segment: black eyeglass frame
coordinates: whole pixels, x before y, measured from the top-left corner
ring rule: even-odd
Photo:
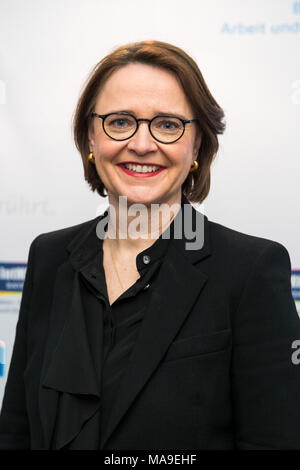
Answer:
[[[164,115],[158,115],[154,117],[150,120],[151,119],[141,118],[137,119],[136,117],[129,113],[122,112],[118,113],[115,112],[102,115],[92,112],[90,117],[97,117],[102,119],[102,126],[104,131],[107,136],[114,140],[118,141],[122,141],[127,140],[134,136],[137,131],[139,127],[139,122],[144,121],[148,122],[148,128],[151,135],[155,140],[161,143],[166,144],[170,144],[174,143],[180,139],[183,135],[185,131],[185,124],[193,122],[198,122],[198,119],[186,120],[176,116]],[[165,142],[161,141],[154,136],[151,131],[151,122],[158,117],[164,117],[175,118],[181,121],[183,128],[182,134],[175,140],[171,142]],[[123,139],[117,139],[112,137],[107,133],[105,129],[104,124],[106,118],[111,115],[115,115],[115,114],[119,115],[130,116],[136,121],[136,128],[132,135]]]

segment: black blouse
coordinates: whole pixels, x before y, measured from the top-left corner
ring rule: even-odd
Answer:
[[[93,233],[88,234],[80,249],[81,267],[78,271],[76,312],[74,312],[73,328],[76,328],[76,316],[85,317],[79,319],[77,324],[85,324],[89,346],[94,362],[94,366],[98,369],[100,396],[100,406],[96,413],[86,421],[80,431],[72,437],[72,428],[76,429],[76,423],[71,421],[79,419],[72,411],[76,405],[74,397],[62,394],[60,398],[59,422],[56,423],[53,444],[54,449],[56,440],[60,443],[66,441],[65,449],[92,449],[99,448],[101,435],[105,432],[109,417],[121,385],[122,378],[131,353],[137,339],[144,316],[145,309],[156,288],[156,282],[161,264],[167,251],[170,239],[173,233],[176,216],[164,233],[170,235],[165,238],[163,234],[148,248],[138,254],[136,258],[136,264],[140,277],[137,281],[124,292],[110,306],[108,297],[106,281],[103,265],[103,240]]]
[[[155,287],[155,280],[169,241],[170,240],[159,238],[148,248],[137,255],[136,260],[136,266],[141,277],[109,306],[107,288],[103,264],[103,257],[102,240],[99,254],[82,272],[82,279],[86,286],[100,301],[99,313],[103,319],[102,391],[101,422],[103,432],[120,386],[120,382],[133,347],[136,341],[140,326],[144,316],[144,310],[149,301],[149,297]],[[94,274],[93,278],[89,275]]]

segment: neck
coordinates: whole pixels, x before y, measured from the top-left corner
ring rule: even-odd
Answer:
[[[142,251],[153,244],[169,226],[181,207],[181,192],[172,199],[167,202],[154,202],[148,205],[142,204],[140,205],[123,197],[115,197],[109,194],[109,210],[110,214],[108,222],[107,232],[105,238],[109,238],[109,245],[121,252],[126,252],[137,253]]]

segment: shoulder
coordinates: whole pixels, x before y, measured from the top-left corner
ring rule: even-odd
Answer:
[[[95,218],[85,221],[81,223],[52,231],[42,233],[35,237],[31,243],[29,253],[29,259],[28,263],[34,258],[36,264],[37,264],[41,267],[46,267],[50,268],[52,264],[55,266],[66,260],[68,256],[68,248],[74,244],[78,240],[82,240],[95,226],[102,216],[99,216]]]
[[[96,224],[100,217],[100,216],[96,217],[96,218],[85,221],[81,223],[52,231],[42,233],[35,238],[32,243],[36,243],[40,246],[49,245],[53,248],[57,246],[63,248],[67,246],[77,235],[86,233]]]
[[[242,260],[248,259],[250,261],[262,255],[266,252],[280,252],[288,256],[289,254],[285,246],[278,241],[238,231],[213,221],[208,220],[211,245],[214,251],[218,253],[221,251],[228,254],[228,256]]]
[[[209,227],[211,254],[211,265],[215,275],[225,279],[233,298],[238,299],[245,286],[249,281],[261,285],[276,285],[285,286],[284,289],[290,289],[291,277],[291,262],[289,253],[286,247],[282,244],[275,240],[248,234],[236,230],[210,220],[208,223]]]
[[[285,246],[277,241],[244,233],[214,222],[209,222],[214,273],[228,289],[233,312],[239,311],[239,318],[244,322],[245,315],[249,315],[249,324],[257,325],[261,323],[263,316],[271,324],[276,315],[279,322],[286,317],[297,324],[298,319],[291,291],[291,263],[289,253]]]
[[[97,216],[96,218],[90,219],[81,223],[63,228],[47,232],[41,234],[36,238],[40,237],[43,243],[56,243],[60,245],[67,244],[73,240],[73,238],[77,236],[77,234],[86,232],[95,225],[101,216]]]

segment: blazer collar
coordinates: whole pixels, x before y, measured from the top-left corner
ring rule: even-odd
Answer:
[[[210,254],[211,246],[209,223],[207,216],[195,209],[195,208],[182,193],[181,208],[171,223],[170,237],[175,245],[177,249],[184,252],[193,265]],[[75,269],[80,270],[83,265],[89,261],[91,257],[97,254],[102,242],[97,235],[97,227],[100,222],[109,218],[109,212],[107,208],[103,214],[90,221],[88,227],[84,226],[66,247],[67,250],[70,255],[70,261]]]
[[[76,397],[76,408],[73,408],[72,424],[67,426],[58,433],[56,448],[61,448],[73,439],[80,431],[83,424],[95,414],[101,403],[100,363],[95,363],[91,350],[80,297],[79,271],[87,261],[86,242],[92,243],[92,251],[96,256],[100,241],[96,235],[97,222],[107,215],[107,211],[83,227],[68,245],[69,259],[60,266],[57,273],[50,316],[49,332],[42,370],[39,396],[41,417],[45,438],[46,448],[50,448],[55,426],[60,421],[60,411],[58,405],[59,394],[67,395],[66,402],[71,403],[71,397]],[[117,398],[105,432],[101,437],[100,447],[102,450],[124,416],[128,412],[135,399],[156,369],[187,316],[207,281],[207,276],[197,264],[211,254],[209,226],[207,217],[198,211],[183,197],[182,202],[188,215],[181,218],[182,238],[171,238],[166,255],[158,273],[157,289],[149,302],[137,341],[134,347],[125,371]],[[199,232],[197,245],[191,244],[192,249],[188,249],[191,230],[184,230],[187,224],[191,224],[202,232],[202,245],[199,249]],[[180,218],[181,209],[173,220]]]

